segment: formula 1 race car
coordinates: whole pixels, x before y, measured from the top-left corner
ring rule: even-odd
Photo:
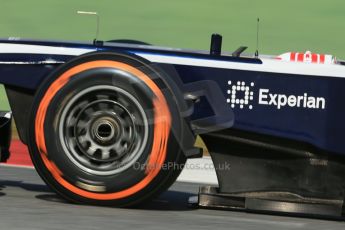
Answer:
[[[132,40],[117,40],[106,42],[96,40],[91,43],[25,40],[14,38],[0,40],[0,81],[5,87],[20,138],[28,147],[35,167],[42,179],[56,192],[70,201],[95,205],[132,206],[148,200],[168,188],[177,178],[187,158],[202,157],[202,150],[194,146],[196,135],[201,136],[210,152],[217,174],[219,187],[201,187],[199,197],[199,205],[205,207],[222,207],[239,210],[267,211],[313,215],[344,216],[345,178],[345,140],[343,135],[345,128],[345,108],[342,101],[345,96],[345,62],[337,60],[330,55],[290,52],[278,56],[248,55],[242,54],[246,47],[241,47],[232,53],[221,52],[221,35],[213,34],[210,51],[198,51],[160,47]],[[1,146],[2,162],[9,158],[10,128],[11,113],[3,111],[1,121]],[[230,165],[230,170],[222,167],[226,162]]]

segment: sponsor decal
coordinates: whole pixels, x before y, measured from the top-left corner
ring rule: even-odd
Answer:
[[[285,108],[297,108],[316,109],[320,109],[322,110],[326,108],[326,99],[323,97],[319,97],[313,96],[305,92],[298,95],[277,93],[272,90],[268,88],[262,88],[256,89],[254,88],[255,84],[254,82],[247,83],[243,81],[231,82],[233,81],[228,81],[229,88],[227,91],[228,96],[227,103],[233,108],[239,108],[241,109],[246,108],[253,109],[257,105],[267,106],[274,107],[279,110]]]
[[[250,84],[247,84],[243,81],[238,81],[233,83],[233,82],[229,80],[227,84],[231,87],[226,91],[229,96],[227,100],[227,104],[228,102],[232,108],[238,107],[242,109],[247,108],[252,109],[253,107],[252,103],[254,96],[254,91],[252,90],[254,86],[254,82],[250,82]]]

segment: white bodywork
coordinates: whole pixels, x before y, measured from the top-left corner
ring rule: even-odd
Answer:
[[[152,62],[160,63],[206,67],[242,70],[249,71],[268,72],[290,74],[295,74],[315,76],[336,77],[345,78],[345,66],[338,64],[322,64],[299,62],[290,62],[276,59],[272,56],[267,56],[263,55],[259,57],[263,64],[258,64],[246,63],[227,61],[197,58],[177,56],[169,55],[155,54],[143,52],[135,52],[133,53],[144,58]],[[0,53],[13,54],[42,54],[65,55],[71,55],[78,56],[90,52],[97,51],[97,48],[92,49],[86,48],[72,48],[36,45],[17,44],[9,43],[0,43]],[[4,61],[2,64],[6,64]]]

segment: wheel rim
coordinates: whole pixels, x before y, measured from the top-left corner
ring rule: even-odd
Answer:
[[[59,122],[59,140],[65,153],[74,165],[87,172],[96,175],[114,175],[127,169],[135,163],[142,154],[146,145],[148,137],[148,127],[147,118],[143,108],[135,97],[123,89],[114,86],[104,85],[98,85],[86,89],[80,92],[71,98],[63,110]]]

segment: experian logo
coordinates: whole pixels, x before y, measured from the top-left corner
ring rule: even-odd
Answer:
[[[277,109],[281,109],[281,108],[286,106],[291,107],[296,107],[316,109],[325,109],[325,105],[326,103],[325,98],[321,97],[317,97],[309,96],[306,92],[305,94],[296,96],[297,95],[292,95],[278,94],[270,93],[269,89],[259,89],[259,99],[258,104],[265,105],[275,106]]]
[[[276,93],[272,93],[269,89],[263,88],[258,89],[258,96],[256,95],[256,91],[254,88],[254,82],[247,83],[243,81],[239,81],[235,82],[228,81],[229,88],[227,92],[229,96],[227,101],[233,109],[234,108],[238,107],[242,109],[246,108],[253,109],[256,103],[254,102],[257,100],[257,104],[260,105],[272,106],[278,109],[285,107],[297,108],[318,109],[325,109],[326,105],[326,100],[322,97],[317,97],[311,96],[306,93],[302,93],[301,95],[289,95]]]

